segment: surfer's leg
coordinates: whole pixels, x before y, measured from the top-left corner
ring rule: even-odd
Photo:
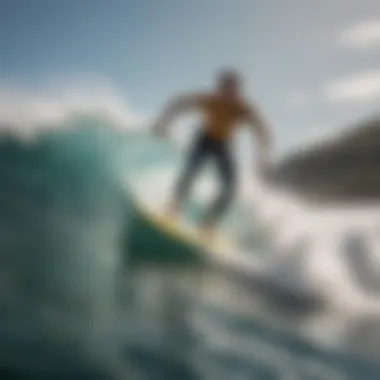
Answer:
[[[199,136],[196,140],[190,152],[184,169],[180,176],[179,180],[177,183],[174,195],[169,211],[172,216],[178,214],[179,208],[181,204],[187,197],[193,182],[203,162],[207,155],[208,151],[208,147],[207,140],[203,136]]]
[[[221,183],[221,190],[218,196],[211,206],[211,207],[204,220],[205,225],[213,227],[215,223],[225,212],[231,203],[235,194],[236,186],[236,168],[228,145],[223,144],[217,147],[214,152],[214,157],[220,177]]]

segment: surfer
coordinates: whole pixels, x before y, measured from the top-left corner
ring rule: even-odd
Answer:
[[[172,217],[177,217],[182,202],[187,196],[194,179],[205,159],[209,158],[213,160],[216,165],[222,184],[220,193],[204,217],[200,230],[208,236],[213,233],[216,223],[226,210],[232,201],[235,193],[236,185],[236,168],[231,152],[231,137],[237,126],[243,123],[251,127],[252,132],[258,141],[258,154],[257,158],[259,173],[266,178],[270,165],[271,143],[271,136],[269,128],[256,105],[248,104],[243,97],[241,79],[238,73],[232,70],[224,70],[219,73],[217,79],[217,87],[213,92],[192,94],[179,96],[170,102],[153,128],[155,133],[160,136],[166,136],[169,125],[176,117],[186,111],[193,110],[201,111],[203,119],[200,131],[194,140],[188,156],[187,162],[178,182],[168,211]]]

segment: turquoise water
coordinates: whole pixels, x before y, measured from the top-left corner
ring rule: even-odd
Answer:
[[[133,230],[133,197],[138,193],[128,185],[146,184],[149,178],[144,172],[154,160],[151,175],[160,166],[172,165],[178,158],[178,153],[161,147],[143,134],[112,132],[105,119],[76,118],[70,121],[70,129],[58,128],[27,143],[16,138],[2,137],[0,144],[0,244],[1,248],[0,335],[0,368],[5,375],[0,378],[65,378],[204,379],[378,379],[380,373],[370,359],[346,353],[350,348],[311,339],[300,327],[307,326],[309,320],[317,320],[332,312],[321,310],[306,313],[275,305],[254,289],[249,280],[235,272],[192,269],[165,270],[161,267],[133,268],[123,265],[125,258],[139,253],[131,250],[134,233],[145,233]],[[225,224],[224,229],[231,228],[231,219],[244,218],[244,225],[250,220],[255,233],[255,217],[242,208]],[[152,183],[147,198],[159,193]],[[263,247],[259,237],[248,244]]]

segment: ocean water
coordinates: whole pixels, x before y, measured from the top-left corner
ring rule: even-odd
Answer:
[[[375,264],[380,252],[378,237],[379,222],[377,208],[317,209],[261,184],[243,183],[240,196],[221,228],[236,244],[236,258],[220,267],[168,267],[149,265],[127,266],[128,257],[140,254],[131,250],[134,235],[147,233],[133,229],[134,204],[138,201],[149,207],[163,208],[183,157],[179,149],[135,129],[123,129],[125,120],[112,114],[109,101],[106,107],[80,107],[81,99],[74,106],[64,107],[58,102],[42,108],[40,100],[30,107],[33,111],[29,116],[19,110],[23,119],[4,117],[0,142],[0,235],[0,370],[3,378],[174,379],[378,379],[380,372],[377,366],[380,343],[379,328],[379,283]],[[207,170],[195,190],[196,197],[188,204],[188,220],[195,222],[215,190],[215,185]],[[258,286],[250,262],[265,264],[266,280]],[[309,294],[315,295],[320,302],[306,302]]]

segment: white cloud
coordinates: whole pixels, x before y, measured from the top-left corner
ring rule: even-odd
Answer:
[[[369,49],[374,48],[380,46],[380,20],[368,20],[357,23],[346,29],[340,34],[339,39],[341,44],[346,47],[356,49]]]
[[[142,116],[126,103],[122,96],[109,84],[103,81],[84,81],[71,80],[67,81],[58,81],[33,88],[12,83],[0,83],[0,130],[25,135],[25,137],[32,136],[42,130],[62,127],[67,119],[77,115],[106,117],[110,121],[109,126],[120,129],[129,129],[135,127],[140,127],[146,122],[146,118]]]
[[[306,107],[310,104],[310,98],[306,93],[302,92],[295,92],[291,94],[290,94],[286,100],[286,106],[292,109],[298,109],[296,110],[302,109]]]
[[[306,133],[302,142],[303,147],[304,146],[309,146],[307,147],[317,144],[322,144],[336,136],[337,130],[336,132],[336,128],[329,126],[320,126],[316,125],[311,128],[310,129],[309,133]]]
[[[371,71],[365,71],[331,83],[326,86],[324,90],[324,96],[328,101],[336,103],[336,102],[359,101],[359,100],[366,101],[370,101],[380,97],[380,70],[373,70]]]

